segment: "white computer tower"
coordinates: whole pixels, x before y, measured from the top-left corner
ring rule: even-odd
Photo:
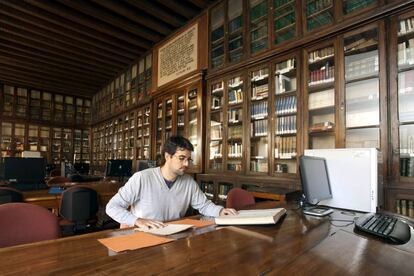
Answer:
[[[379,151],[374,148],[342,148],[340,149],[317,149],[305,150],[304,155],[311,156],[322,157],[326,159],[327,163],[328,171],[332,193],[332,198],[320,202],[319,204],[339,208],[367,212],[375,212],[383,205],[382,187],[382,176],[381,169],[382,159]]]

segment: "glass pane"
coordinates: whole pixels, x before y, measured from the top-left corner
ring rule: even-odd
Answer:
[[[212,83],[210,90],[211,95],[210,110],[210,142],[209,149],[210,147],[209,160],[208,168],[215,170],[223,170],[223,159],[222,161],[223,148],[222,142],[223,134],[223,81]]]
[[[224,12],[223,3],[211,10],[210,28],[211,52],[211,64],[212,68],[218,67],[224,63],[224,44],[223,40],[224,36]]]
[[[268,48],[268,33],[267,14],[268,8],[267,4],[267,0],[250,0],[250,30],[251,52],[255,53]]]
[[[344,0],[343,3],[343,12],[344,14],[348,14],[354,11],[362,9],[377,2],[376,0]]]
[[[251,117],[250,126],[250,171],[255,172],[261,172],[265,173],[268,172],[268,113],[269,115],[268,104],[269,78],[269,72],[268,67],[257,71],[251,72],[251,88],[250,119]]]
[[[274,19],[273,27],[275,35],[275,44],[278,44],[287,40],[293,39],[296,35],[296,0],[273,0],[274,17],[273,21]]]
[[[400,142],[400,175],[403,176],[414,177],[414,125],[402,125],[399,130]]]
[[[346,132],[346,147],[349,148],[380,148],[380,133],[379,128],[367,128],[363,129],[348,129]]]
[[[308,31],[311,31],[322,26],[331,24],[334,20],[333,15],[334,13],[333,0],[306,0],[306,5],[307,27]]]
[[[188,92],[188,100],[187,104],[188,108],[188,122],[189,126],[188,133],[188,138],[193,145],[194,146],[194,150],[192,153],[193,165],[198,165],[199,160],[199,156],[197,155],[199,151],[198,148],[199,147],[198,142],[198,102],[197,104],[198,97],[198,93],[197,89],[193,89]]]

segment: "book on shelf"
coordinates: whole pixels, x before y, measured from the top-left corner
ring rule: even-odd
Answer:
[[[251,225],[272,224],[276,224],[281,217],[286,213],[286,209],[282,208],[277,208],[275,209],[266,209],[244,210],[240,210],[237,215],[229,215],[217,217],[215,219],[216,224],[221,225]]]
[[[334,128],[335,124],[332,122],[327,121],[327,122],[316,123],[309,127],[309,131],[311,132],[315,132],[324,131],[330,130]]]

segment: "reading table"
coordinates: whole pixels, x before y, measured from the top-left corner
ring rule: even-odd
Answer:
[[[203,273],[218,275],[295,275],[299,274],[308,275],[411,275],[414,270],[414,239],[403,245],[388,244],[376,238],[354,232],[351,222],[354,217],[336,210],[331,216],[335,221],[329,221],[328,217],[320,218],[306,216],[289,205],[287,214],[276,225],[254,226],[237,226],[218,227],[214,225],[203,228],[195,229],[169,236],[178,240],[163,245],[125,252],[117,253],[113,252],[100,243],[97,239],[132,233],[132,229],[111,230],[71,237],[0,249],[0,275],[17,274],[31,274],[71,275],[75,274],[92,275],[134,274],[139,275],[159,274],[174,275],[185,275]]]

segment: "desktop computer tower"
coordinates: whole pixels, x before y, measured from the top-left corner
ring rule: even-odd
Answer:
[[[380,152],[374,148],[342,148],[340,149],[317,149],[305,150],[304,155],[310,156],[321,157],[325,158],[327,165],[332,194],[332,199],[323,200],[318,204],[339,208],[367,212],[375,212],[383,206],[383,188],[382,165],[382,160]]]

